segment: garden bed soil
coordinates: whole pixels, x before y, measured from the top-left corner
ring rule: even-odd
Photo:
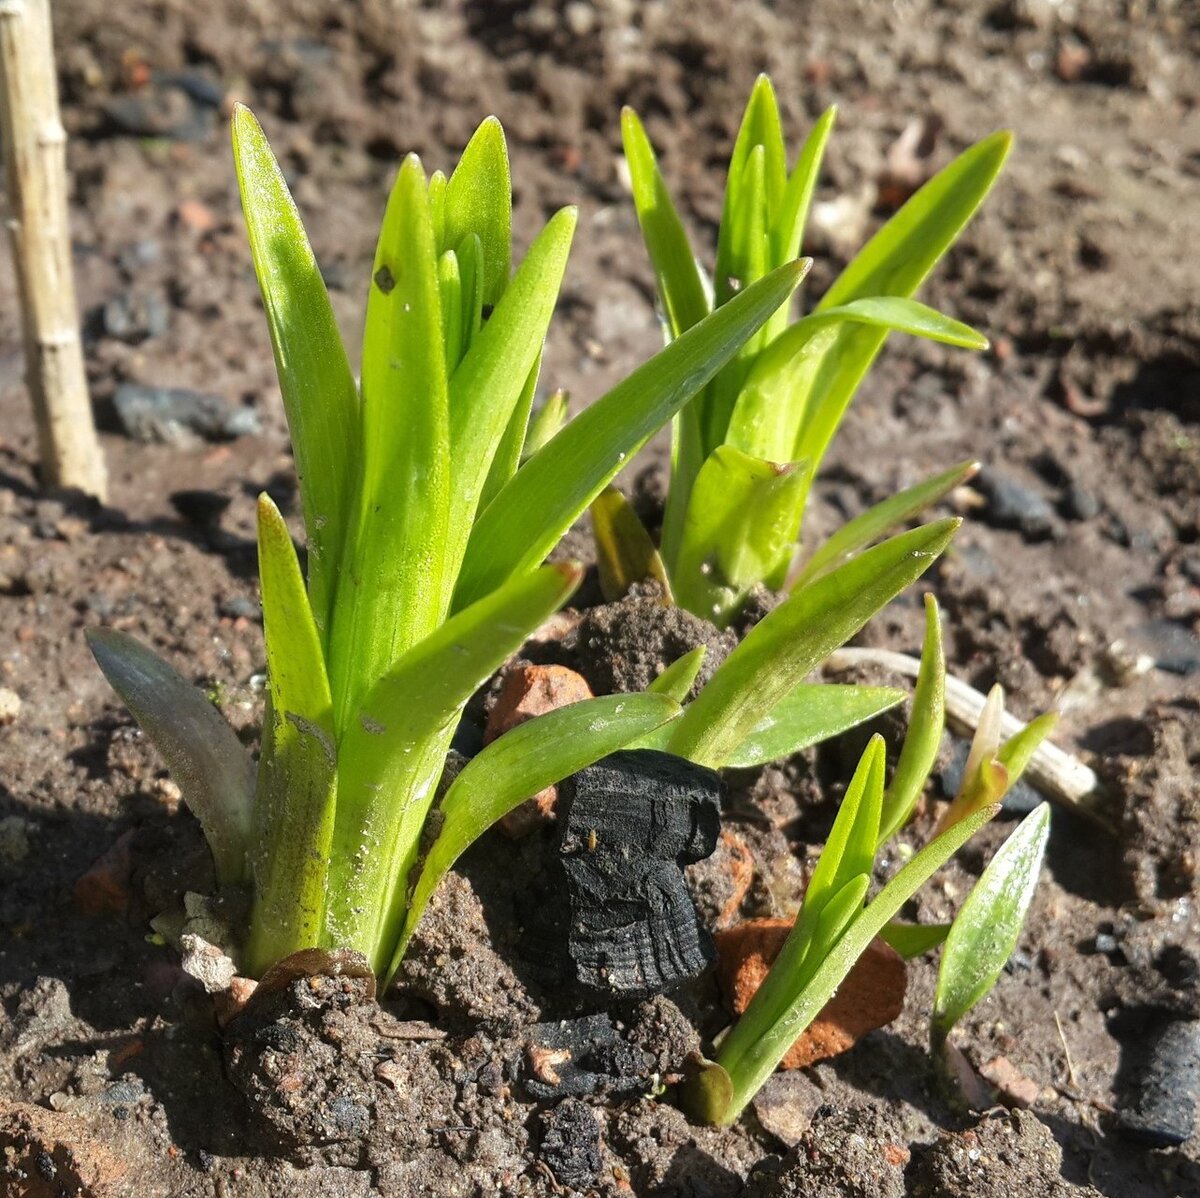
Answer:
[[[37,490],[12,273],[0,272],[0,681],[6,691],[0,753],[0,1193],[19,1195],[255,1196],[460,1194],[903,1195],[1079,1194],[1147,1198],[1200,1192],[1200,1138],[1153,1149],[1136,1117],[1140,1080],[1162,1028],[1200,1018],[1200,789],[1200,285],[1188,250],[1200,240],[1200,16],[1193,4],[907,1],[903,3],[466,3],[106,4],[78,0],[55,11],[72,178],[72,219],[89,369],[113,485],[106,508]],[[386,187],[404,151],[444,168],[488,111],[503,118],[512,154],[519,244],[559,204],[580,203],[580,229],[542,376],[585,404],[660,344],[648,270],[619,162],[619,105],[642,112],[689,225],[711,245],[725,160],[754,74],[772,71],[793,139],[832,101],[841,105],[811,235],[813,295],[920,172],[1002,123],[1016,129],[1019,145],[994,195],[923,297],[987,332],[993,349],[978,357],[894,338],[859,397],[818,485],[808,528],[814,538],[894,489],[971,455],[985,463],[978,484],[952,497],[969,522],[927,583],[944,605],[951,667],[980,688],[1001,680],[1018,715],[1061,706],[1060,743],[1093,763],[1108,790],[1109,830],[1056,810],[1045,875],[1014,961],[957,1036],[977,1066],[1002,1058],[1036,1090],[1030,1112],[966,1114],[952,1104],[924,1047],[936,964],[913,962],[903,1016],[838,1059],[774,1078],[733,1130],[694,1127],[670,1102],[648,1097],[723,1020],[710,977],[671,996],[597,1012],[540,987],[522,963],[514,880],[544,859],[544,837],[483,840],[442,887],[395,992],[378,1002],[354,978],[297,979],[221,1030],[209,999],[149,934],[148,919],[180,893],[210,885],[205,849],[176,789],[89,659],[81,629],[105,622],[142,636],[212,692],[247,741],[255,738],[264,669],[253,550],[253,496],[264,487],[294,511],[294,479],[267,340],[238,211],[223,110],[234,97],[253,105],[287,170],[352,345]],[[691,883],[705,918],[729,917],[734,860],[755,870],[741,915],[787,914],[830,821],[855,750],[846,743],[732,781],[724,840]],[[166,428],[170,444],[135,441],[120,430],[119,387],[196,388],[225,401],[204,437]],[[603,640],[634,613],[591,615],[591,649],[556,647],[603,690],[663,648]],[[547,1023],[583,1016],[593,1063],[574,1094],[536,1087]],[[912,914],[944,920],[1013,823],[1005,816],[919,897]],[[917,587],[866,629],[861,642],[915,651],[922,618]],[[622,480],[648,511],[662,498],[663,438]],[[929,160],[894,148],[912,120],[932,143]],[[565,551],[590,557],[582,530]],[[576,601],[599,602],[592,577]]]

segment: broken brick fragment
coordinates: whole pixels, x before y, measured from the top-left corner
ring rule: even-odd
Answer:
[[[506,673],[498,696],[489,714],[483,742],[489,744],[504,733],[532,718],[594,696],[587,682],[580,674],[563,666],[522,664],[511,667]],[[558,787],[550,786],[501,818],[498,825],[510,837],[519,838],[554,819]]]
[[[882,940],[875,939],[851,970],[833,998],[787,1052],[780,1065],[780,1069],[800,1069],[847,1051],[864,1033],[887,1025],[901,1013],[907,982],[905,960]],[[764,918],[746,921],[714,934],[719,959],[718,978],[726,1002],[734,1014],[742,1015],[778,955],[792,927],[792,920]]]
[[[132,848],[135,832],[132,828],[121,835],[92,865],[76,882],[73,891],[74,904],[84,915],[127,915],[132,901],[131,881],[132,867]]]

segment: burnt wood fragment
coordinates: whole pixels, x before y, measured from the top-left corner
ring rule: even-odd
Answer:
[[[665,992],[702,973],[715,960],[711,938],[699,920],[684,881],[683,868],[712,854],[718,837],[723,784],[718,773],[670,754],[647,750],[616,752],[559,785],[557,853],[548,872],[549,890],[527,920],[530,952],[537,964],[560,984],[591,995],[638,997]]]

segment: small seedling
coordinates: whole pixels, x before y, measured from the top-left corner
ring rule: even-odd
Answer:
[[[854,258],[809,314],[791,324],[785,303],[674,420],[670,479],[660,546],[656,549],[621,496],[611,491],[592,507],[604,584],[615,599],[631,578],[657,577],[671,600],[723,627],[737,616],[753,586],[804,585],[915,516],[975,473],[976,463],[961,463],[880,503],[845,526],[812,554],[797,576],[791,567],[812,481],[859,385],[892,330],[978,351],[988,344],[980,334],[911,298],[971,218],[991,187],[1011,146],[1010,134],[998,132],[969,149],[914,194]],[[731,157],[712,282],[694,255],[642,124],[633,110],[625,109],[622,128],[637,213],[656,275],[668,339],[676,338],[798,252],[835,110],[826,111],[806,140],[790,173],[775,93],[765,75],[754,86]]]
[[[789,937],[743,1015],[721,1043],[715,1061],[705,1063],[689,1083],[685,1097],[691,1112],[706,1122],[728,1123],[735,1119],[781,1061],[792,1044],[824,1008],[873,938],[881,935],[906,955],[923,952],[946,939],[934,1014],[934,1042],[940,1046],[953,1023],[991,988],[1014,946],[1033,892],[1049,822],[1045,806],[1028,818],[995,856],[950,928],[916,928],[894,922],[902,906],[977,831],[995,815],[1008,787],[1015,782],[1036,743],[1049,732],[1049,720],[1035,721],[1018,737],[998,747],[989,730],[977,737],[963,791],[931,842],[911,858],[870,902],[866,901],[879,849],[908,822],[933,767],[944,724],[944,664],[937,606],[928,596],[926,635],[910,724],[892,781],[886,788],[883,738],[873,736],[851,781]]]

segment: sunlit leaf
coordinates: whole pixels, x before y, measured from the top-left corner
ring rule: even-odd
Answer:
[[[942,953],[935,996],[931,1036],[935,1046],[943,1042],[954,1025],[990,991],[1017,944],[1035,889],[1050,829],[1050,808],[1045,802],[1027,816],[993,857],[960,909],[950,929]]]
[[[712,768],[721,768],[750,737],[764,710],[770,710],[833,650],[841,645],[908,584],[916,579],[947,546],[960,522],[952,519],[928,525],[883,542],[800,590],[762,619],[748,634],[719,669],[673,730],[670,751]]]
[[[607,486],[593,502],[590,509],[597,554],[597,565],[602,595],[609,603],[622,598],[634,584],[651,579],[661,586],[665,605],[673,602],[672,589],[660,556],[643,524],[630,504],[616,488]]]

